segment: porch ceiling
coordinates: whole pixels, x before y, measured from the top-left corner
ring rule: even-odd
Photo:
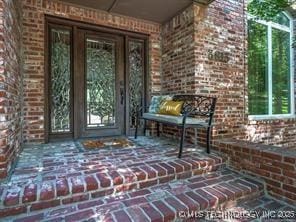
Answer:
[[[152,21],[160,23],[163,23],[168,20],[181,11],[190,5],[195,0],[60,0],[62,1],[92,8],[106,11],[119,14],[133,17]]]

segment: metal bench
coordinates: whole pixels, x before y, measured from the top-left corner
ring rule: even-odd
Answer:
[[[206,128],[207,132],[206,145],[207,143],[207,153],[210,153],[210,137],[211,129],[213,125],[213,117],[215,109],[217,98],[198,95],[173,95],[173,101],[182,101],[184,102],[180,116],[165,115],[153,113],[145,112],[143,114],[144,109],[142,108],[139,109],[135,133],[135,139],[137,138],[139,121],[140,119],[144,119],[144,136],[146,129],[146,121],[153,121],[157,123],[157,136],[159,136],[159,123],[175,126],[182,129],[179,151],[178,157],[181,158],[185,136],[185,132],[187,128],[199,128],[201,127]]]

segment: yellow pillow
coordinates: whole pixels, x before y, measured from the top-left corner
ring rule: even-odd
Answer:
[[[167,115],[173,115],[177,116],[181,115],[181,113],[182,107],[184,102],[182,101],[175,101],[167,100],[163,102],[162,102],[160,106],[159,112],[157,113]]]

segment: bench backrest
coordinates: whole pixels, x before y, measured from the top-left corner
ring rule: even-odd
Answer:
[[[188,94],[184,94],[182,95],[174,95],[173,98],[174,101],[184,101],[184,104],[182,110],[182,114],[189,112],[190,112],[189,116],[192,117],[200,116],[203,117],[209,117],[211,122],[214,113],[216,104],[217,98],[213,97],[209,97],[200,95]]]

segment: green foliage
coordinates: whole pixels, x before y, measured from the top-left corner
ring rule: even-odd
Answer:
[[[269,113],[269,96],[272,96],[272,114],[289,114],[291,110],[290,97],[290,33],[272,27],[272,60],[268,61],[268,43],[267,41],[268,37],[267,26],[259,23],[253,20],[248,20],[248,68],[249,74],[248,78],[249,100],[249,113],[252,115],[263,115]],[[269,83],[270,77],[272,80],[272,94],[269,95]],[[269,74],[268,66],[272,61],[271,76]]]
[[[267,28],[266,26],[256,23],[255,21],[249,20],[248,23],[248,58],[249,82],[248,86],[249,90],[249,113],[252,115],[261,115],[268,114],[268,67]]]
[[[253,15],[261,19],[266,20],[271,20],[281,12],[288,8],[294,1],[286,0],[251,0],[248,5],[248,12]]]
[[[293,4],[296,4],[296,0],[250,0],[247,8],[249,13],[256,17],[260,19],[269,21],[274,19],[278,14],[284,11]],[[294,36],[294,39],[292,43],[293,48],[295,48],[296,46],[296,39]]]
[[[273,89],[272,87],[273,95],[273,114],[289,114],[290,110],[290,34],[284,31],[273,29],[272,32],[272,58],[273,56],[272,65],[272,71]]]

